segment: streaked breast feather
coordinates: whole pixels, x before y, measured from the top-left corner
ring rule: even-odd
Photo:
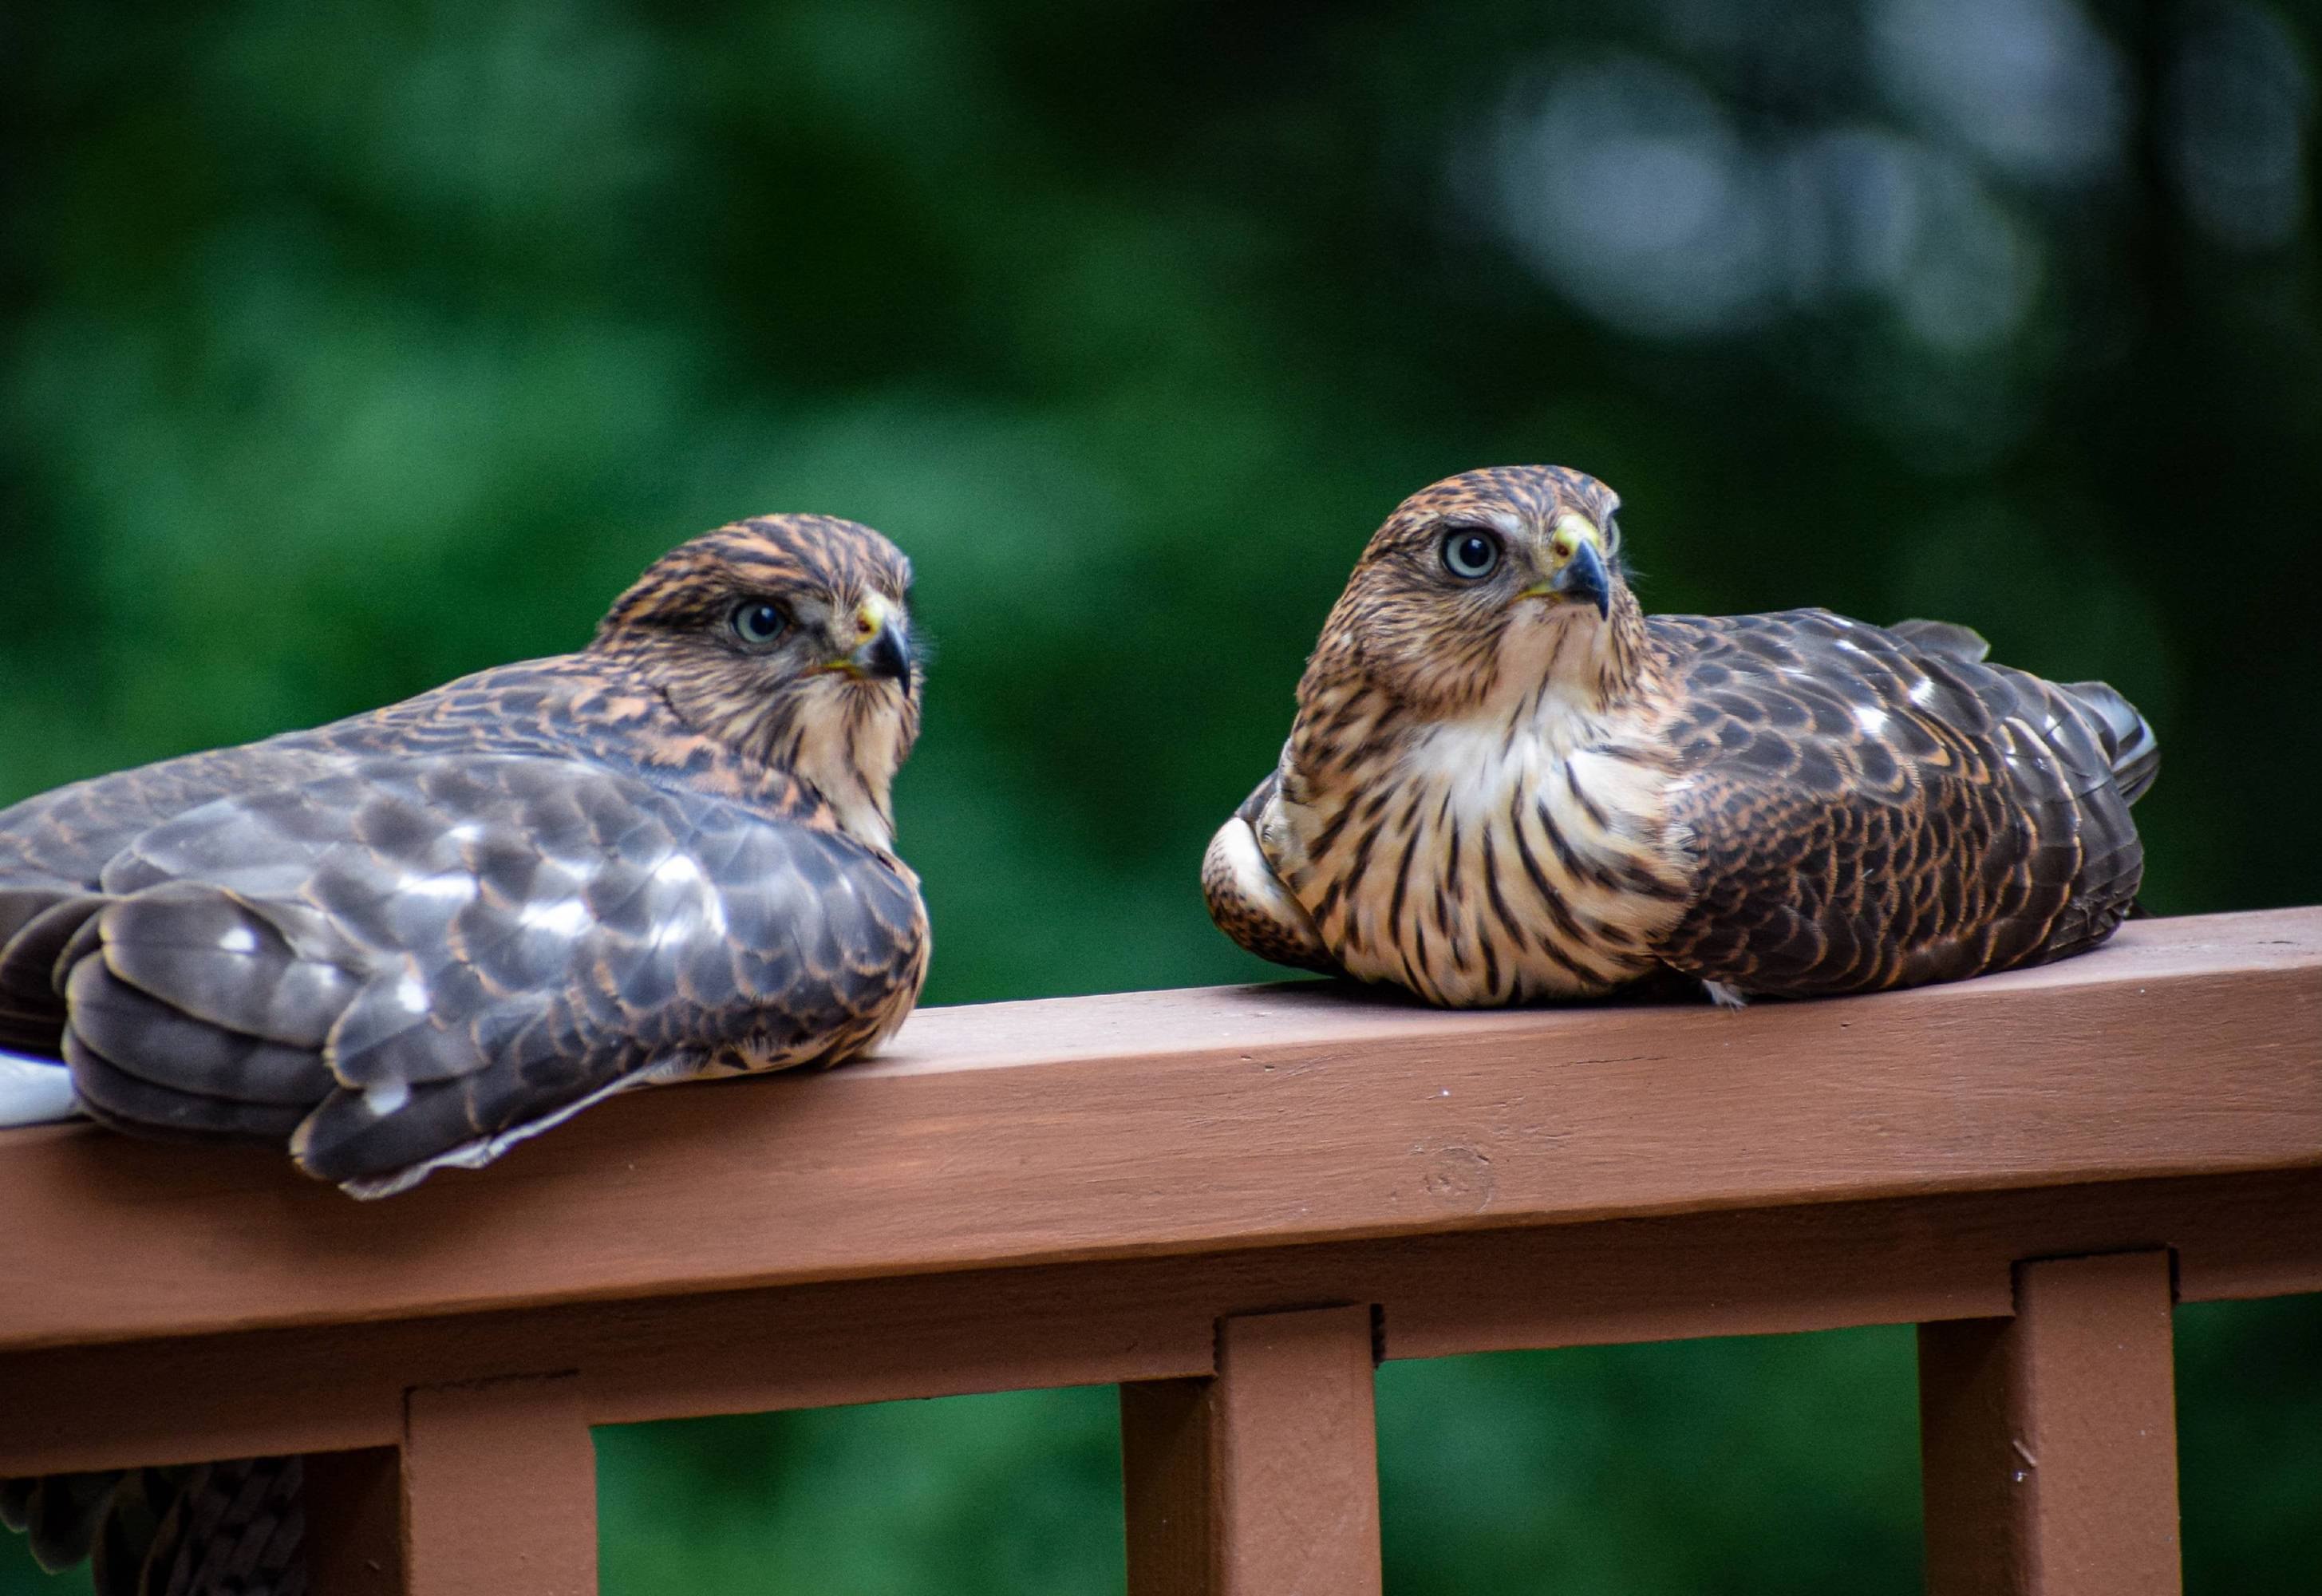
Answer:
[[[1284,875],[1341,964],[1358,977],[1398,981],[1436,1002],[1467,1004],[1600,993],[1651,968],[1651,949],[1685,908],[1686,879],[1664,819],[1670,772],[1665,760],[1604,736],[1577,744],[1503,726],[1447,726],[1358,763],[1335,802],[1285,806],[1274,822]]]

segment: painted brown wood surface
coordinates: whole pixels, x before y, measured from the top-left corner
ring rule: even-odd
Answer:
[[[1615,1008],[1447,1015],[1307,984],[931,1010],[912,1020],[890,1058],[811,1078],[737,1081],[645,1093],[604,1105],[476,1177],[450,1173],[390,1202],[361,1206],[298,1178],[275,1155],[135,1143],[83,1126],[0,1134],[0,1278],[40,1284],[0,1296],[0,1349],[443,1314],[989,1267],[1231,1251],[1621,1218],[2322,1165],[2322,909],[2134,923],[2098,953],[2044,968],[1915,992],[1748,1010]]]
[[[2014,1316],[1924,1325],[1920,1335],[1923,1475],[1929,1596],[2176,1596],[2180,1588],[2170,1256],[2164,1250],[2025,1262],[2018,1268]]]
[[[597,1567],[594,1454],[578,1377],[564,1375],[421,1388],[408,1393],[402,1452],[404,1590],[411,1596],[595,1596]]]
[[[173,1338],[0,1355],[0,1475],[275,1452],[391,1445],[399,1434],[405,1386],[482,1379],[549,1366],[585,1369],[590,1421],[607,1423],[1047,1386],[1156,1380],[1211,1373],[1217,1319],[1302,1303],[1363,1300],[1385,1305],[1388,1357],[2007,1316],[2016,1259],[2150,1246],[2175,1248],[2185,1300],[2322,1290],[2322,1168],[2263,1174],[1934,1196],[1230,1252],[1202,1257],[1101,1261],[373,1323]]]
[[[1382,1579],[1373,1378],[1373,1314],[1366,1304],[1231,1316],[1217,1324],[1216,1376],[1123,1389],[1124,1482],[1130,1596],[1377,1596]]]

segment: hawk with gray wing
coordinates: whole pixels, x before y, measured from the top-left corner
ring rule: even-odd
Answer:
[[[443,1165],[476,1166],[609,1094],[644,1083],[846,1059],[891,1034],[915,1003],[928,962],[928,927],[915,875],[893,854],[890,784],[918,731],[919,692],[906,611],[910,564],[879,534],[850,522],[800,515],[740,521],[680,546],[619,598],[583,652],[496,668],[353,720],[67,786],[0,813],[0,1124],[71,1107],[131,1133],[286,1142],[300,1168],[362,1197],[396,1192]]]
[[[678,547],[619,599],[582,653],[493,669],[352,720],[81,783],[0,811],[0,1124],[78,1110],[130,1133],[286,1142],[301,1169],[363,1197],[396,1192],[444,1165],[476,1166],[615,1091],[703,1075],[844,1061],[890,1036],[914,1005],[927,968],[929,932],[915,876],[893,853],[890,784],[918,733],[921,682],[909,638],[909,562],[870,528],[822,517],[770,517],[736,523]],[[102,1596],[300,1596],[306,1588],[301,1460],[292,1456],[0,1481],[0,1515],[51,1569],[89,1558]]]
[[[1203,862],[1203,890],[1218,925],[1249,950],[1283,964],[1398,985],[1440,1005],[1486,1005],[1596,995],[1670,971],[1700,982],[1717,1001],[1868,991],[1952,979],[2061,958],[2100,944],[2132,909],[2144,858],[2129,808],[2157,773],[2157,744],[2137,711],[2103,683],[2061,685],[1986,661],[1984,642],[1965,628],[1917,620],[1881,628],[1817,610],[1724,618],[1644,615],[1623,574],[1614,493],[1591,477],[1555,467],[1470,472],[1416,493],[1375,535],[1330,619],[1299,688],[1297,716],[1277,766],[1218,832]]]

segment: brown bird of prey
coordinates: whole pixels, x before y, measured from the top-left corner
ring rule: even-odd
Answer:
[[[890,1036],[916,1002],[929,939],[916,876],[893,853],[890,784],[918,732],[920,690],[908,629],[909,562],[877,532],[833,518],[782,515],[737,522],[677,547],[617,601],[584,651],[496,668],[337,724],[82,782],[0,812],[0,1124],[75,1109],[133,1133],[285,1142],[300,1169],[362,1197],[394,1193],[444,1165],[475,1167],[611,1093],[646,1083],[846,1059]]]
[[[1296,719],[1277,766],[1216,835],[1204,859],[1203,890],[1220,928],[1249,950],[1283,964],[1401,986],[1433,1004],[1464,1006],[1598,995],[1669,972],[1700,982],[1718,1003],[1902,987],[2055,959],[2101,943],[2133,906],[2143,854],[2128,810],[2158,768],[2153,733],[2121,695],[2098,682],[2061,685],[1986,661],[1983,639],[1962,627],[1919,620],[1880,628],[1817,610],[1734,617],[1645,616],[1623,573],[1614,493],[1587,475],[1553,467],[1512,467],[1454,476],[1408,499],[1373,537],[1329,619],[1298,690]]]

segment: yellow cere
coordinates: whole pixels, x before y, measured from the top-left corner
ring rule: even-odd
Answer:
[[[1559,562],[1571,560],[1582,543],[1601,546],[1601,536],[1594,524],[1579,513],[1568,511],[1559,518],[1550,544],[1551,551]]]

